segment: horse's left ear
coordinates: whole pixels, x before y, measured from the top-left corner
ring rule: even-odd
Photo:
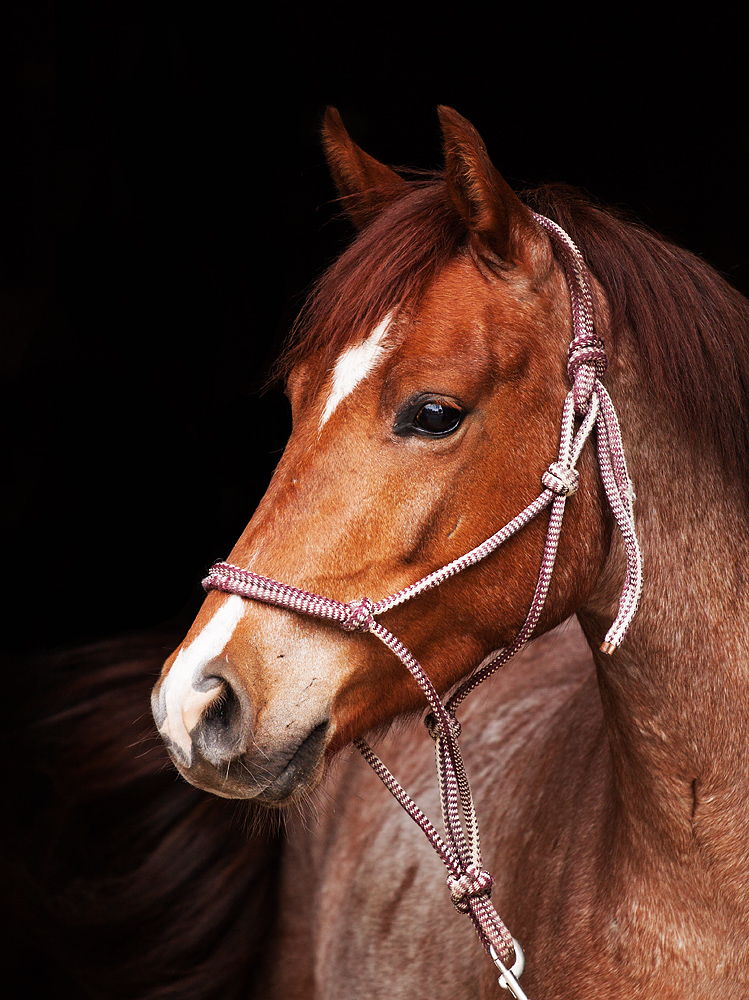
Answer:
[[[409,187],[408,183],[391,169],[365,152],[350,138],[337,109],[328,106],[323,122],[322,137],[329,168],[345,210],[357,228],[362,228],[370,223],[386,205],[405,194]]]
[[[451,108],[442,106],[438,109],[443,135],[446,177],[449,194],[479,249],[483,247],[503,261],[517,264],[528,257],[528,248],[539,244],[539,228],[530,213],[491,162],[484,143],[473,125]]]

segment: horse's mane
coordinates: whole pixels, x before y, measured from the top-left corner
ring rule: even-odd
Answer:
[[[20,963],[18,992],[100,1000],[223,1000],[240,999],[250,993],[273,919],[279,838],[252,818],[248,804],[218,798],[193,788],[175,774],[149,713],[149,693],[167,651],[177,644],[173,636],[145,633],[35,658],[26,674],[39,680],[33,718],[21,720],[11,740],[18,762],[18,790],[6,784],[4,797],[19,822],[3,825],[2,855],[11,876],[5,915],[28,958],[10,955],[11,968]]]
[[[685,429],[713,446],[727,470],[749,486],[749,302],[703,260],[617,212],[598,205],[579,190],[565,185],[545,185],[523,193],[527,204],[560,224],[579,246],[589,266],[602,285],[611,305],[614,331],[626,324],[632,331],[648,374],[648,388],[670,403]],[[348,344],[359,339],[392,310],[415,303],[444,264],[467,246],[467,231],[451,201],[443,175],[430,174],[415,183],[410,191],[380,214],[317,282],[300,315],[277,370],[283,377],[302,359],[318,353],[331,360]]]
[[[614,210],[598,205],[580,191],[567,185],[546,185],[525,193],[524,199],[537,211],[553,219],[570,234],[603,287],[612,311],[612,326],[615,331],[626,325],[633,332],[651,391],[669,402],[679,420],[694,439],[703,440],[713,447],[728,474],[738,477],[749,490],[749,302],[704,260]]]

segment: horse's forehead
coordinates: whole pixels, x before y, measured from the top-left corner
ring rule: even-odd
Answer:
[[[545,308],[536,289],[524,274],[496,276],[482,274],[476,267],[463,261],[448,268],[425,296],[418,309],[410,318],[406,335],[401,338],[393,358],[401,366],[431,368],[438,365],[462,367],[465,363],[475,366],[476,376],[517,352],[547,334]]]
[[[343,401],[378,375],[386,379],[390,369],[405,362],[429,368],[435,364],[446,364],[461,357],[473,360],[478,378],[481,359],[488,363],[494,350],[505,347],[515,331],[527,332],[527,323],[533,310],[535,296],[523,280],[486,277],[469,259],[456,259],[446,266],[416,308],[395,306],[360,339],[341,348],[332,359],[320,357],[326,368],[318,420],[318,431],[324,427]],[[303,383],[311,373],[308,361],[296,375]]]
[[[327,389],[327,395],[320,419],[321,429],[343,399],[347,396],[373,371],[389,352],[387,338],[392,322],[392,313],[388,313],[375,327],[364,340],[341,351],[335,362]]]

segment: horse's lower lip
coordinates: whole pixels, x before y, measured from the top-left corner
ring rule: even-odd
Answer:
[[[255,800],[270,805],[278,805],[289,799],[301,785],[308,786],[308,781],[320,764],[326,736],[329,726],[329,721],[325,720],[314,729],[298,747],[278,777],[256,794]]]

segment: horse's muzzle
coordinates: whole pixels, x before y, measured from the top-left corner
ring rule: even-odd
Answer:
[[[162,737],[178,770],[191,783],[204,790],[223,797],[253,799],[269,805],[283,805],[316,784],[323,770],[324,752],[329,726],[328,718],[285,733],[281,739],[253,730],[253,707],[247,690],[218,669],[207,668],[202,676],[193,679],[190,690],[183,704],[181,723],[188,716],[188,722],[175,739],[174,706],[167,706],[163,691],[155,690],[152,699],[153,714]],[[197,704],[200,708],[198,713],[192,707]]]

